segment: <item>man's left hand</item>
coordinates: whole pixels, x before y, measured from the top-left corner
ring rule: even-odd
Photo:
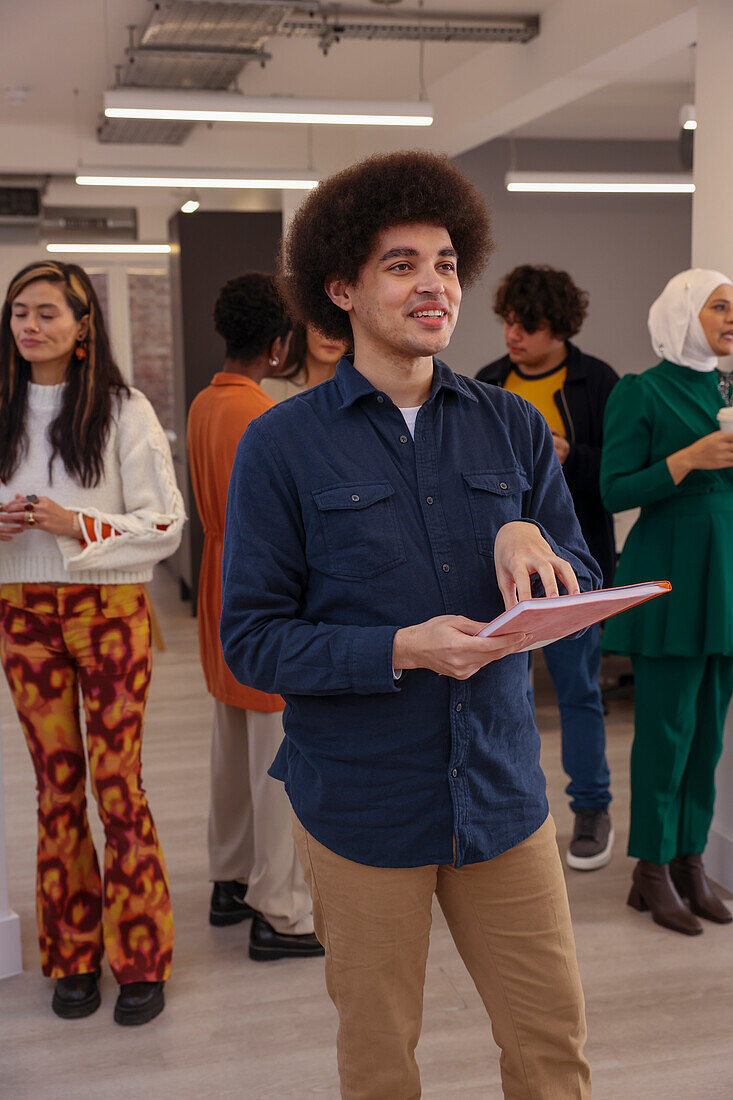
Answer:
[[[494,559],[498,583],[507,610],[523,600],[532,598],[531,585],[531,574],[538,574],[544,587],[545,596],[559,596],[558,577],[569,594],[579,594],[579,585],[573,570],[568,562],[556,555],[535,524],[524,521],[512,521],[499,528],[494,545]]]
[[[569,453],[570,446],[566,438],[552,428],[551,432],[557,456],[561,464],[565,462]]]

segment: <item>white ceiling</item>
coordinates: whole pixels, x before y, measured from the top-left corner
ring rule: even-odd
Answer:
[[[0,0],[3,34],[0,43],[0,172],[41,172],[69,177],[78,166],[93,167],[311,170],[323,175],[371,151],[420,146],[456,154],[503,134],[560,138],[664,139],[677,137],[679,106],[690,98],[690,43],[695,38],[695,0],[425,0],[424,10],[489,14],[540,14],[540,35],[527,45],[425,44],[424,71],[428,96],[435,105],[436,122],[429,130],[234,125],[196,126],[183,146],[99,144],[96,137],[103,92],[114,85],[114,65],[123,61],[129,24],[147,25],[152,0]],[[270,38],[266,47],[273,57],[264,70],[252,64],[244,69],[239,83],[244,93],[365,98],[417,99],[419,86],[419,48],[416,43],[344,41],[323,56],[315,39]],[[95,194],[60,182],[50,202],[130,203],[130,192]],[[28,87],[26,101],[14,106],[1,87]],[[155,199],[161,209],[177,198],[168,194]],[[345,0],[341,7],[365,6],[369,0]],[[415,8],[418,0],[404,0],[403,8]]]

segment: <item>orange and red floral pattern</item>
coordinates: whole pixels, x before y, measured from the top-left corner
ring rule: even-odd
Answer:
[[[173,923],[167,877],[156,830],[141,783],[141,735],[151,669],[150,624],[147,598],[143,585],[82,585],[10,584],[0,586],[0,656],[34,764],[38,794],[38,825],[37,915],[43,972],[52,979],[96,970],[105,949],[118,982],[165,980],[169,976],[173,942]],[[105,832],[104,889],[86,815],[86,766],[79,711],[79,690],[84,706],[91,785]]]

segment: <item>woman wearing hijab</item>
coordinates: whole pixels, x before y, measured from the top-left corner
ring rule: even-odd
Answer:
[[[733,434],[718,430],[717,413],[728,401],[729,388],[717,370],[717,357],[733,354],[733,285],[727,275],[695,268],[674,276],[650,309],[649,324],[653,348],[663,361],[640,375],[625,375],[610,396],[605,415],[601,489],[606,507],[613,512],[641,506],[641,514],[626,542],[616,574],[616,584],[623,585],[654,578],[671,580],[671,595],[608,620],[602,648],[631,656],[635,681],[635,734],[631,757],[631,817],[628,853],[638,859],[628,904],[639,911],[650,910],[656,923],[691,936],[704,931],[697,916],[722,924],[733,919],[706,880],[702,860],[715,804],[714,774],[722,747],[723,725],[733,689],[733,581],[730,570],[730,549],[733,544]]]
[[[120,987],[113,1018],[123,1026],[147,1023],[164,1008],[164,984],[170,972],[174,933],[167,876],[160,844],[141,780],[141,738],[151,670],[150,619],[144,583],[151,578],[154,564],[177,550],[185,517],[166,437],[147,398],[126,384],[114,360],[99,303],[86,271],[73,264],[42,261],[25,266],[10,283],[0,317],[0,657],[33,763],[38,797],[37,914],[42,972],[56,981],[51,1008],[64,1019],[80,1019],[100,1007],[99,972],[104,950]],[[91,787],[105,834],[103,872],[89,830],[86,803],[86,764],[78,696],[83,702]]]

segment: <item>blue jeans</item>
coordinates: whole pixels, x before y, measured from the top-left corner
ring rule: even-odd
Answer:
[[[594,625],[578,638],[565,638],[543,648],[543,653],[558,700],[561,720],[562,742],[562,765],[570,780],[565,792],[571,797],[570,808],[574,812],[581,808],[606,809],[611,800],[609,771],[605,751],[605,725],[599,684],[600,660],[600,625]],[[534,704],[532,688],[528,685],[528,699]]]

